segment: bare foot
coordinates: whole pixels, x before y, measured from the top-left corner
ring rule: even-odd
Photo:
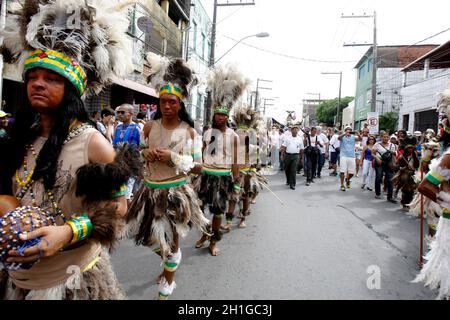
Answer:
[[[226,223],[225,225],[221,226],[221,230],[225,231],[226,232],[230,232],[232,228],[232,224],[230,223]]]
[[[242,220],[241,221],[238,227],[242,229],[245,228],[246,228],[246,224],[244,219]]]
[[[254,198],[253,200],[252,198],[251,204],[256,204],[256,198]]]
[[[196,242],[195,248],[201,248],[203,247],[205,242],[208,240],[208,236],[204,234],[200,240]]]
[[[159,276],[158,274],[157,281],[156,283],[159,284],[163,281],[164,277],[164,270]]]
[[[220,252],[220,251],[217,246],[215,242],[211,242],[209,246],[209,250],[212,256],[218,256]]]

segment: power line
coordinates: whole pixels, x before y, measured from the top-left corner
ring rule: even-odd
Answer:
[[[287,58],[304,61],[320,63],[352,63],[356,62],[355,60],[347,61],[324,60],[314,59],[310,58],[298,57],[285,54],[258,47],[244,42],[240,43],[244,45],[260,51],[261,51],[275,55],[281,56]],[[239,41],[235,39],[225,35],[221,35],[224,37],[233,41],[237,42]]]

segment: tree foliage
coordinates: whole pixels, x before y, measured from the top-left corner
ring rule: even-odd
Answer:
[[[337,109],[339,98],[334,98],[336,99],[322,101],[316,112],[316,116],[319,123],[325,123],[330,126],[334,125],[334,120],[337,113]],[[341,98],[340,109],[341,114],[344,108],[347,107],[350,102],[354,100],[354,97],[346,96],[348,97]]]
[[[382,130],[389,132],[391,134],[395,131],[397,124],[398,117],[396,113],[394,112],[390,112],[380,115],[379,120],[379,129]]]

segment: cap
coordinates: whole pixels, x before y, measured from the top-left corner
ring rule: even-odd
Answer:
[[[11,114],[9,113],[5,113],[4,111],[0,110],[0,118],[7,117],[11,117]]]

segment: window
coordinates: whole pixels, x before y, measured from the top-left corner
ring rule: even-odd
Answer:
[[[372,71],[373,67],[373,59],[370,59],[368,62],[368,66],[367,71],[370,72]]]
[[[196,115],[196,119],[199,120],[201,119],[202,115],[202,114],[203,96],[199,93],[197,93],[197,100]]]
[[[203,60],[205,58],[206,42],[206,37],[204,33],[202,33],[202,49],[201,56]]]
[[[402,128],[403,130],[408,131],[409,129],[409,114],[405,114],[407,115],[403,115],[403,121]]]
[[[193,23],[193,42],[192,47],[193,45],[193,51],[196,52],[197,50],[196,51],[197,45],[197,24],[194,20]]]
[[[365,73],[365,64],[363,64],[363,65],[359,67],[358,74],[358,79],[360,79],[364,77]]]
[[[366,99],[367,103],[366,101],[367,104],[371,104],[372,98],[372,90],[370,89],[368,89],[366,93]]]

